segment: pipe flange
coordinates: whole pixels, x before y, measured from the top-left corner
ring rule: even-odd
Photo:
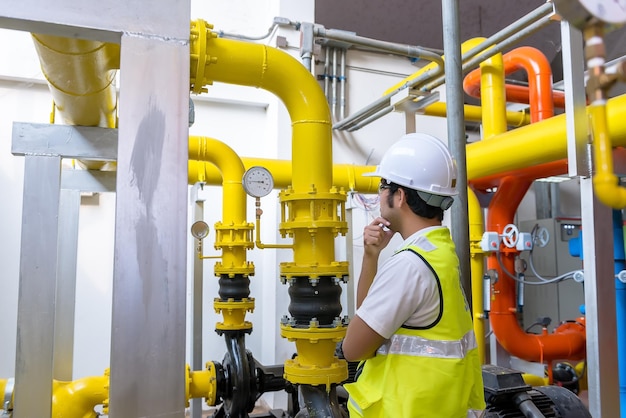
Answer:
[[[344,381],[348,378],[348,368],[346,360],[337,360],[327,367],[311,366],[304,366],[299,363],[297,357],[294,359],[289,359],[284,362],[284,375],[287,380],[292,383],[296,384],[315,385],[325,385],[327,391],[330,391],[331,385],[340,383]]]

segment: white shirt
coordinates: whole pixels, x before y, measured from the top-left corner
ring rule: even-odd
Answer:
[[[401,251],[388,259],[381,265],[365,298],[356,313],[367,325],[387,340],[404,324],[415,327],[422,327],[430,325],[438,318],[440,307],[440,301],[439,288],[434,274],[423,260],[411,251]],[[427,250],[434,247],[423,235],[430,230],[438,228],[446,228],[442,226],[436,226],[423,229],[415,233],[406,239],[398,249],[404,248],[408,245],[416,245]]]

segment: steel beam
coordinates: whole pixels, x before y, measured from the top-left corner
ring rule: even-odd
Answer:
[[[13,417],[18,418],[47,417],[51,416],[52,383],[53,377],[53,354],[55,319],[55,302],[57,266],[57,248],[61,160],[59,156],[26,155],[25,165],[21,240],[16,352],[14,407]]]
[[[189,46],[188,41],[131,35],[122,36],[121,49],[120,109],[118,154],[113,296],[110,391],[110,414],[112,418],[133,417],[183,417],[185,408],[186,272],[187,187],[189,74]],[[181,23],[179,19],[173,19],[172,23]]]
[[[54,346],[53,357],[53,376],[55,380],[68,381],[73,380],[73,363],[74,341],[76,278],[80,200],[80,192],[76,190],[61,190],[60,194],[59,217],[58,225],[61,232],[58,239],[57,258],[57,282],[55,308]]]
[[[584,231],[582,233],[584,268],[587,351],[587,364],[589,407],[593,417],[615,416],[619,409],[619,382],[616,366],[618,361],[617,348],[615,280],[614,276],[612,212],[610,208],[600,203],[595,196],[592,178],[581,178],[581,214]]]
[[[119,43],[123,33],[138,33],[155,36],[164,36],[186,40],[189,34],[190,0],[160,0],[156,1],[136,0],[109,0],[105,2],[98,0],[56,0],[52,6],[47,0],[0,1],[0,27],[61,36]],[[179,16],[184,16],[185,20],[184,24],[180,24]]]

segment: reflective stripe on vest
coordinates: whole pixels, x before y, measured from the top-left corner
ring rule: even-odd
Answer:
[[[422,357],[443,358],[454,358],[461,359],[465,357],[468,351],[477,348],[476,338],[473,329],[464,335],[460,340],[445,341],[437,340],[431,340],[421,337],[409,335],[395,334],[388,340],[377,350],[377,354],[383,355],[392,354],[410,355]]]

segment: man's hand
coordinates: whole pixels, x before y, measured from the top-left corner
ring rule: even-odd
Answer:
[[[364,229],[363,235],[364,251],[367,256],[378,256],[383,249],[387,246],[394,234],[394,232],[389,229],[390,223],[387,219],[381,217],[377,217],[368,225]]]

